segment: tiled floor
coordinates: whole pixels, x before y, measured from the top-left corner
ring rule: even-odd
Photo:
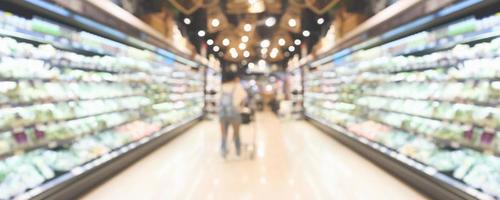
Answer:
[[[224,160],[218,154],[219,140],[219,125],[213,121],[201,123],[143,159],[83,197],[84,200],[117,199],[173,199],[177,200],[220,199],[336,199],[344,200],[367,199],[392,199],[396,200],[407,199],[416,200],[425,198],[420,194],[341,144],[321,132],[306,122],[300,121],[283,122],[270,113],[258,114],[257,131],[257,148],[255,160],[236,159]],[[243,130],[244,136],[249,136],[251,132],[248,126]],[[247,137],[243,139],[247,141],[252,137]]]

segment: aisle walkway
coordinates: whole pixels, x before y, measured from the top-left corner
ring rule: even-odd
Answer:
[[[270,113],[258,114],[257,155],[256,160],[224,161],[218,154],[219,139],[218,124],[214,122],[203,122],[143,159],[85,196],[83,200],[134,199],[149,199],[153,200],[168,199],[182,200],[219,199],[335,199],[343,200],[373,199],[407,199],[418,200],[424,197],[352,151],[321,132],[306,122],[282,122]]]

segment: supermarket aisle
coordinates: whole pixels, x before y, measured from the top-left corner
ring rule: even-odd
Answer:
[[[398,180],[305,122],[282,122],[270,113],[258,114],[258,149],[256,161],[225,161],[218,155],[218,125],[214,122],[202,122],[186,133],[151,154],[85,196],[83,200],[115,199],[302,199],[424,199],[424,197]]]

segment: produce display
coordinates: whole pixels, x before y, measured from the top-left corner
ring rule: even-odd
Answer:
[[[204,104],[204,84],[202,71],[183,64],[173,64],[162,56],[149,51],[137,49],[90,34],[52,25],[37,19],[28,20],[11,14],[0,12],[1,31],[0,44],[0,184],[0,199],[9,199],[31,192],[38,192],[43,185],[52,181],[58,183],[58,178],[74,174],[93,165],[101,164],[118,150],[122,153],[126,153],[128,145],[140,145],[143,141],[153,139],[171,129],[202,115]],[[34,35],[45,34],[49,40],[42,44],[30,37],[20,39],[15,33],[24,33],[29,32]],[[61,48],[62,38],[71,41],[71,48]],[[72,51],[79,46],[88,51]]]
[[[500,38],[491,31],[500,28],[500,15],[479,19],[471,19],[417,34],[370,49],[355,52],[339,60],[319,66],[314,70],[308,72],[305,78],[305,107],[307,115],[344,128],[348,134],[353,134],[389,148],[434,169],[443,174],[478,191],[476,197],[487,199],[500,198],[500,64]],[[476,38],[483,41],[469,43]],[[491,37],[478,37],[489,33]],[[460,39],[467,42],[458,45]],[[439,48],[452,45],[452,48]]]

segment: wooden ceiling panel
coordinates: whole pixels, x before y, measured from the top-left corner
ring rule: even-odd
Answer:
[[[302,7],[302,8],[306,7],[306,5],[305,0],[288,0],[288,2],[291,6],[298,7]]]
[[[266,8],[264,0],[228,0],[228,1],[225,7],[226,7],[226,12],[229,14],[255,14],[264,12]]]
[[[203,4],[203,0],[169,0],[170,3],[177,9],[183,13],[187,15],[191,14],[200,8]]]
[[[306,6],[314,12],[319,15],[321,15],[327,12],[340,2],[340,0],[305,0]]]
[[[313,31],[319,31],[322,25],[315,22],[321,16],[316,13],[323,13],[329,10],[333,6],[337,4],[340,0],[226,0],[168,0],[178,9],[185,14],[185,17],[192,19],[191,23],[185,24],[188,34],[194,44],[202,44],[210,39],[214,40],[214,44],[221,48],[218,52],[214,51],[212,47],[208,48],[210,52],[218,55],[223,59],[230,62],[240,62],[244,60],[261,59],[265,59],[273,62],[285,59],[291,55],[299,52],[299,45],[294,44],[294,39],[299,39],[307,46],[315,43],[320,34],[311,35],[311,37],[303,36],[302,31],[306,30]],[[260,46],[262,39],[268,39],[271,43],[266,54],[261,53],[262,47]],[[190,30],[204,30],[209,34],[200,36]],[[226,37],[231,43],[227,46],[223,46],[223,41]],[[244,58],[243,53],[246,50],[252,55],[248,58]],[[270,54],[273,47],[278,49],[279,53],[273,53],[272,58]],[[294,46],[297,50],[293,52],[288,51],[288,46]],[[274,22],[269,25],[265,20],[274,18]],[[239,47],[240,43],[245,43],[246,48],[241,50]],[[285,40],[285,44],[280,45],[278,41],[282,38]],[[242,41],[242,36],[248,36],[248,41]],[[244,30],[248,23],[252,29]],[[211,24],[214,20],[218,21],[217,25]],[[234,58],[234,51],[238,52],[238,56]],[[233,53],[228,52],[234,47]]]
[[[223,30],[227,28],[230,25],[227,19],[225,14],[224,14],[219,6],[213,6],[207,8],[207,23],[206,21],[207,27],[207,31],[210,33],[218,32]],[[218,24],[213,24],[214,20],[218,20]]]
[[[281,18],[280,24],[280,28],[291,32],[298,33],[301,31],[301,8],[299,7],[289,7],[286,12],[285,12]],[[292,27],[291,22],[293,19],[293,25]]]
[[[202,6],[203,8],[207,8],[217,6],[220,4],[220,0],[202,0]]]
[[[281,0],[264,0],[265,4],[266,12],[272,14],[281,14],[282,12],[282,7],[283,5]]]

